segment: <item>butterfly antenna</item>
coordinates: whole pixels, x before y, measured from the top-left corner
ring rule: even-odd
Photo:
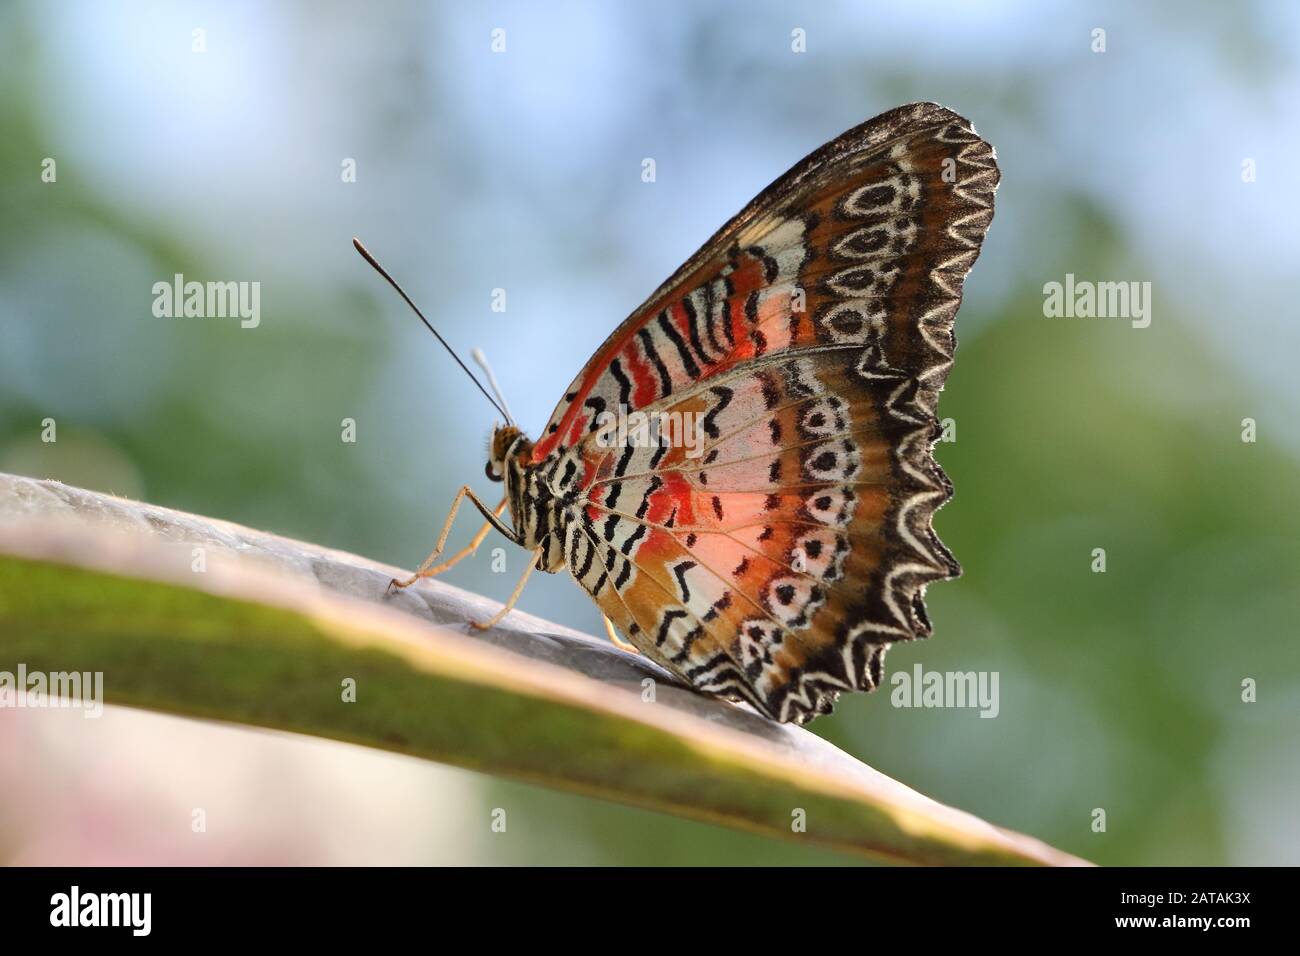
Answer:
[[[472,358],[485,374],[490,386],[506,416],[507,424],[515,425],[509,406],[499,385],[488,363],[485,355],[480,348],[474,348],[471,353]]]
[[[494,407],[509,421],[509,412],[497,402],[446,341],[427,319],[403,289],[379,263],[358,239],[354,237],[353,243],[358,252],[399,294],[465,372]]]

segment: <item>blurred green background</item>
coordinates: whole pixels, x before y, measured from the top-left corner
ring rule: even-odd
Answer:
[[[730,215],[793,162],[850,126],[900,103],[931,98],[964,114],[997,149],[1003,174],[996,215],[957,322],[961,348],[940,412],[956,421],[957,440],[937,450],[958,491],[936,524],[967,573],[929,592],[935,638],[891,653],[890,668],[999,671],[1001,712],[893,709],[886,694],[853,697],[811,728],[875,767],[939,799],[1105,864],[1298,863],[1300,554],[1297,284],[1300,12],[1294,4],[1049,4],[702,4],[8,3],[0,14],[0,467],[262,527],[409,567],[424,557],[458,484],[481,485],[492,410],[349,246],[359,234],[461,351],[484,346],[521,423],[536,436],[570,379],[608,332]],[[12,862],[847,863],[836,855],[348,747],[117,710],[88,728],[74,713],[0,711],[0,858]],[[180,273],[193,280],[261,281],[261,324],[154,317],[152,285]],[[1043,285],[1066,277],[1153,283],[1153,322],[1043,317]],[[600,634],[598,613],[570,578],[538,576],[522,608]],[[494,575],[485,550],[448,579],[503,599],[522,564]],[[209,833],[194,839],[191,807],[209,807]],[[509,809],[509,833],[489,832],[491,808]],[[57,420],[58,443],[40,442],[42,419]],[[342,419],[356,419],[357,443],[340,441]],[[1258,681],[1258,702],[1242,702],[1243,679]],[[1093,548],[1106,549],[1107,572],[1091,572]],[[1107,832],[1092,832],[1093,808],[1106,809]],[[1257,421],[1258,441],[1242,442],[1244,418]],[[655,183],[640,180],[645,157],[657,163]],[[806,53],[791,51],[794,29],[806,31]]]

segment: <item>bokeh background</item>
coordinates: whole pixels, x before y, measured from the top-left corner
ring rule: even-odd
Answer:
[[[1290,3],[1002,3],[6,3],[0,17],[0,467],[221,517],[411,567],[426,553],[456,486],[481,476],[493,411],[348,244],[362,235],[459,349],[485,348],[521,423],[535,435],[573,375],[610,330],[753,194],[815,147],[862,120],[908,100],[933,99],[966,115],[997,148],[1003,173],[996,217],[957,322],[961,346],[940,414],[955,419],[958,439],[937,451],[958,492],[936,523],[967,573],[930,591],[935,638],[893,651],[890,667],[999,671],[1001,714],[893,709],[886,694],[852,697],[811,729],[885,772],[937,798],[1106,864],[1299,863],[1300,381],[1297,303],[1300,8]],[[112,709],[97,723],[72,712],[0,711],[0,859],[8,862],[617,863],[837,863],[828,853],[335,744]],[[190,279],[261,281],[262,323],[153,317],[151,285],[180,272]],[[1043,283],[1078,278],[1152,282],[1153,323],[1044,318]],[[599,615],[570,578],[537,576],[521,602],[525,609],[599,634]],[[490,573],[486,553],[450,574],[453,582],[502,599],[515,578]],[[509,834],[491,834],[488,813],[509,808]],[[190,833],[191,807],[208,809],[208,833]],[[39,441],[44,417],[58,421],[58,443]],[[357,443],[339,441],[346,417],[357,420]],[[1241,701],[1244,678],[1258,681],[1258,702]],[[56,160],[57,183],[41,182],[43,159]],[[1107,573],[1089,569],[1097,547],[1107,549]],[[1242,442],[1242,419],[1257,421],[1258,441]],[[1096,807],[1107,810],[1107,833],[1090,828]],[[656,182],[641,181],[642,159],[656,160]],[[806,31],[806,53],[791,51],[793,29]]]

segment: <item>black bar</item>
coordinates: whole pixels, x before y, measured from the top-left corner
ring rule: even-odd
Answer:
[[[813,941],[899,939],[964,939],[984,945],[1003,940],[1071,943],[1100,936],[1184,942],[1197,938],[1230,943],[1261,929],[1275,933],[1289,925],[1282,911],[1290,897],[1295,873],[1285,869],[1210,869],[934,870],[863,867],[854,869],[353,869],[15,868],[0,870],[0,932],[10,953],[25,939],[77,941],[155,939],[173,942],[370,942],[391,937],[450,940],[465,933],[479,945],[493,945],[513,930],[561,942],[555,933],[586,937],[599,925],[624,924],[625,933],[734,942],[745,936],[775,946],[779,926]],[[120,926],[52,926],[70,921],[73,886],[77,886],[80,918],[118,910]],[[144,927],[144,897],[113,896],[106,907],[100,894],[147,894],[148,935],[135,933]],[[601,936],[613,945],[625,936]]]

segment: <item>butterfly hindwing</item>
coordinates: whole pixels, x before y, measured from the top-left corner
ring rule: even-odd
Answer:
[[[821,148],[772,185],[721,230],[610,337],[576,379],[532,452],[535,463],[566,461],[566,489],[582,513],[567,529],[566,560],[574,575],[632,643],[700,689],[749,702],[772,718],[800,721],[828,711],[840,692],[875,688],[887,644],[930,633],[922,597],[928,582],[958,575],[959,567],[931,529],[931,515],[951,496],[951,485],[933,458],[937,400],[956,348],[952,328],[964,281],[991,220],[998,174],[993,151],[960,116],[933,104],[916,104],[885,113]],[[599,426],[609,415],[635,412],[665,423],[673,442],[611,442]]]

